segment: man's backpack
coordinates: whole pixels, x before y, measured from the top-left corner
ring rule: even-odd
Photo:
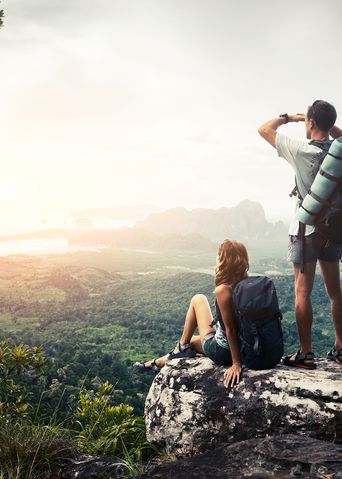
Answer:
[[[265,276],[252,276],[244,279],[237,283],[233,289],[233,304],[235,317],[239,328],[240,350],[241,361],[249,368],[254,369],[268,369],[274,367],[280,360],[284,351],[282,330],[281,325],[282,315],[280,311],[275,286],[272,280]],[[217,317],[224,331],[226,331],[218,307],[218,312]]]
[[[314,140],[309,143],[321,149],[322,153],[315,162],[313,166],[313,179],[318,173],[336,182],[336,187],[326,201],[320,198],[310,190],[308,194],[318,201],[323,204],[323,208],[317,216],[314,223],[316,231],[325,239],[336,245],[342,245],[342,179],[329,176],[326,172],[322,170],[321,166],[328,153],[333,140],[320,141]],[[301,241],[301,272],[304,273],[304,248],[305,224],[300,223],[299,234]],[[301,207],[305,209],[302,204],[304,199],[300,194],[297,185],[289,196],[297,195],[300,201]],[[340,160],[341,158],[336,158]]]
[[[332,243],[339,245],[342,245],[342,178],[336,178],[334,181],[336,182],[336,186],[329,198],[325,201],[321,200],[324,206],[322,210],[315,220],[315,230]],[[315,166],[316,174],[321,174],[326,177],[328,174],[321,170],[321,165],[327,154],[331,145],[332,141],[316,141],[314,140],[309,143],[322,149],[322,154]],[[310,191],[309,193],[316,199],[318,198]],[[338,161],[342,161],[341,157]]]

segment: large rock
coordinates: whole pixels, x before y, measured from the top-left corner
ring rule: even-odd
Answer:
[[[286,479],[293,477],[300,479],[342,479],[342,446],[327,443],[320,440],[293,435],[282,435],[260,439],[252,439],[216,449],[202,454],[172,462],[165,463],[150,469],[147,474],[140,477],[140,479],[225,479],[229,478],[240,479],[244,478],[263,479],[271,478]]]
[[[318,369],[313,371],[294,369],[279,365],[273,370],[244,372],[243,379],[237,387],[228,389],[223,386],[223,367],[216,366],[209,358],[197,357],[190,360],[182,359],[170,361],[155,378],[146,400],[145,413],[148,440],[166,445],[167,452],[181,455],[197,453],[225,444],[273,435],[286,434],[296,434],[338,443],[342,443],[342,368],[337,364],[324,360],[318,361]]]

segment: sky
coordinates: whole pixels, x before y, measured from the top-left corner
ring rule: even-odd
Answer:
[[[275,2],[271,0],[99,0],[2,0],[0,6],[5,11],[4,26],[0,31],[1,91],[0,125],[2,172],[0,179],[0,195],[1,231],[17,230],[33,223],[33,217],[47,219],[61,217],[73,209],[150,205],[160,209],[182,206],[189,209],[231,207],[246,199],[261,202],[270,221],[290,219],[294,206],[288,195],[293,186],[292,170],[256,132],[263,122],[280,114],[302,112],[316,99],[324,99],[334,104],[339,114],[342,109],[341,82],[342,31],[340,27],[342,4],[341,0]],[[304,136],[303,124],[291,124],[280,127],[284,133],[300,138]],[[342,125],[341,114],[336,123]]]

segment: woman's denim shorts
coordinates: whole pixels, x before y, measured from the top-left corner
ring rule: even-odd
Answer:
[[[203,341],[202,345],[205,355],[217,364],[220,365],[228,366],[232,365],[231,353],[228,349],[224,348],[217,344],[215,337],[215,333],[208,333],[205,337]]]

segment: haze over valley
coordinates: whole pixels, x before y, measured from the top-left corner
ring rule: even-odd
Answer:
[[[18,235],[0,237],[0,254],[5,254],[12,249],[13,253],[25,253],[25,240],[29,253],[52,253],[74,251],[78,248],[99,249],[108,247],[119,248],[127,248],[154,251],[160,251],[185,250],[191,252],[206,251],[210,252],[216,250],[217,244],[227,237],[238,239],[247,243],[251,250],[257,250],[259,256],[275,255],[281,257],[284,253],[283,249],[286,242],[287,228],[283,222],[272,223],[267,220],[261,203],[245,200],[234,207],[216,209],[200,209],[188,210],[184,208],[177,208],[148,214],[154,207],[80,210],[72,213],[75,221],[73,228],[47,228]],[[128,226],[113,228],[113,221],[119,223],[131,221],[132,225]],[[106,227],[99,228],[96,222],[99,218],[106,223]],[[133,216],[143,219],[133,220]]]

